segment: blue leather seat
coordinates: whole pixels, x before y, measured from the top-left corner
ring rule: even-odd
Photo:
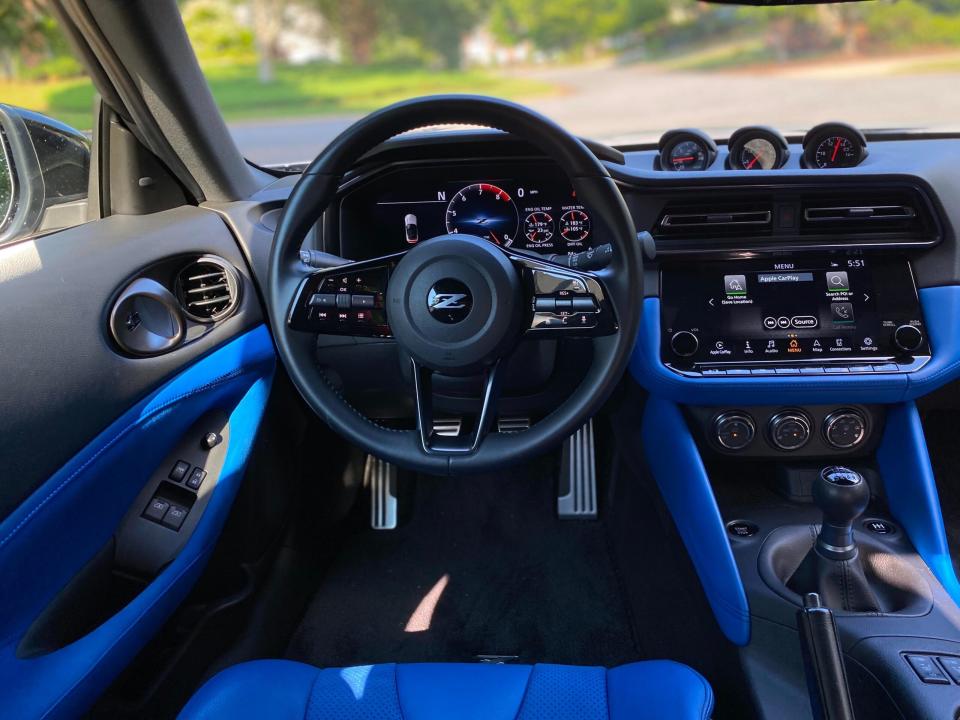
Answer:
[[[312,720],[622,720],[706,720],[714,707],[712,689],[703,677],[688,667],[671,661],[643,661],[612,669],[555,665],[433,664],[388,664],[328,670],[285,660],[262,660],[241,664],[223,671],[206,683],[189,702],[180,715],[181,720],[216,720],[258,718]]]

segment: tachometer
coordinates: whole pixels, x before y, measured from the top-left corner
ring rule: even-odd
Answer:
[[[560,232],[563,238],[570,244],[580,244],[584,242],[590,234],[591,226],[591,222],[587,213],[581,210],[574,209],[566,212],[561,216],[560,223]]]
[[[511,197],[505,190],[488,183],[475,183],[458,191],[449,202],[446,212],[446,228],[448,233],[466,233],[485,238],[500,245],[511,246],[516,236],[519,223],[518,211]]]
[[[553,219],[548,213],[540,211],[536,211],[528,214],[524,223],[524,233],[529,245],[538,245],[550,242],[554,234],[554,228]]]

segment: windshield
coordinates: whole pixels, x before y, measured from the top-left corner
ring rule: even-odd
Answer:
[[[575,133],[612,143],[654,142],[666,129],[695,126],[722,138],[743,125],[768,124],[790,135],[828,120],[841,120],[866,129],[954,130],[960,123],[960,0],[886,0],[826,5],[763,8],[714,5],[685,0],[252,0],[247,2],[189,0],[182,5],[186,25],[218,101],[244,154],[256,163],[306,162],[358,115],[402,98],[441,92],[483,93],[514,99],[544,113]]]

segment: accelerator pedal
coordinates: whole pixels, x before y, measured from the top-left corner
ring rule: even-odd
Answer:
[[[557,503],[558,516],[562,520],[583,520],[596,519],[598,512],[594,434],[591,418],[565,441],[562,454]]]
[[[397,527],[398,508],[397,497],[397,483],[398,467],[372,455],[367,455],[364,471],[364,486],[370,490],[371,510],[371,528],[375,530],[391,530]]]

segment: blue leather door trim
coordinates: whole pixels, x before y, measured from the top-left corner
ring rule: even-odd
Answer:
[[[721,516],[700,454],[678,406],[665,398],[652,396],[647,401],[643,416],[641,436],[651,470],[697,572],[719,625],[727,637],[736,645],[747,645],[750,637],[750,614],[746,595],[732,553]]]
[[[867,375],[756,377],[727,377],[687,378],[672,372],[660,362],[660,303],[658,298],[645,298],[641,327],[630,363],[630,371],[636,381],[654,394],[662,395],[678,402],[703,405],[731,403],[746,404],[797,403],[808,404],[842,402],[893,403],[916,398],[928,393],[960,376],[960,285],[921,289],[919,294],[934,358],[923,368],[912,374],[899,373]]]
[[[115,421],[37,490],[0,525],[0,684],[3,688],[3,714],[12,717],[71,717],[81,714],[144,645],[186,595],[198,577],[222,527],[235,496],[269,395],[275,362],[272,338],[263,325],[225,344],[174,377]],[[54,652],[29,659],[16,658],[16,647],[31,623],[75,574],[106,544],[148,478],[193,422],[214,408],[229,412],[230,439],[222,472],[198,526],[180,554],[127,606],[83,638]]]
[[[877,454],[890,511],[907,534],[925,562],[956,603],[960,606],[960,586],[950,557],[937,489],[918,411],[914,402],[889,407],[883,438]]]

